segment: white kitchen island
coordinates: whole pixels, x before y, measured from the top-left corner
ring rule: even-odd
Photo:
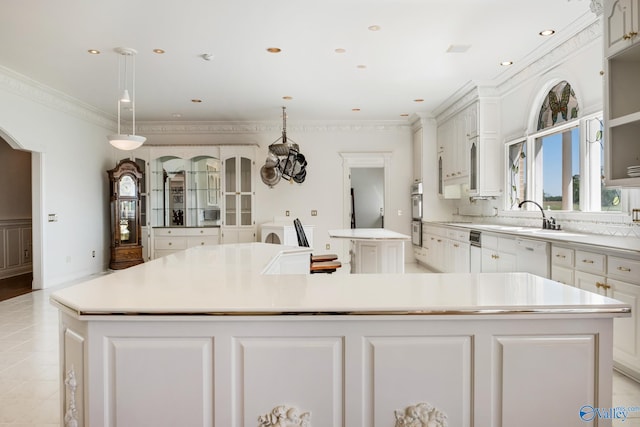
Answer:
[[[261,243],[197,247],[57,291],[50,298],[60,311],[62,426],[240,426],[387,427],[404,425],[443,426],[594,426],[580,419],[580,409],[611,407],[613,317],[628,316],[630,305],[525,273],[497,274],[275,275],[274,259],[301,249]],[[612,421],[601,419],[597,426],[610,426]]]
[[[329,230],[328,233],[331,238],[347,239],[351,241],[350,252],[350,257],[351,273],[404,273],[404,265],[405,261],[404,252],[404,248],[405,242],[411,240],[410,236],[406,235],[382,228],[364,228],[360,229],[345,229]]]

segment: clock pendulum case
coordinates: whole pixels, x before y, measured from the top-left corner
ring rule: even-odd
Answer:
[[[140,181],[143,175],[136,163],[129,160],[123,160],[113,169],[107,171],[110,183],[111,240],[111,255],[109,268],[117,270],[126,268],[143,263],[141,239],[140,200]]]

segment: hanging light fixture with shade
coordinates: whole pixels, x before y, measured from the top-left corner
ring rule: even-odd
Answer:
[[[141,146],[146,140],[144,136],[135,135],[135,100],[135,56],[137,52],[135,49],[119,47],[114,50],[119,55],[118,64],[118,90],[117,113],[117,134],[112,134],[107,137],[111,145],[122,150],[132,150]],[[121,131],[121,121],[123,107],[131,111],[132,117],[132,134],[123,134]],[[127,64],[131,60],[131,70],[128,70]],[[131,86],[131,95],[129,91],[129,83]],[[130,73],[131,79],[128,78]]]

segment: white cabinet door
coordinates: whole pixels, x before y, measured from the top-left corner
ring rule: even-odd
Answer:
[[[494,351],[496,358],[495,386],[492,392],[496,394],[493,400],[500,402],[498,419],[502,422],[491,425],[527,427],[540,426],[539,408],[545,408],[545,417],[554,420],[551,424],[555,426],[570,426],[593,425],[581,421],[578,415],[579,408],[596,402],[598,385],[595,373],[598,365],[597,342],[597,334],[569,335],[501,336],[495,337]],[[531,396],[535,396],[535,403],[521,394],[523,389]],[[575,411],[567,411],[567,407],[576,408]]]
[[[574,285],[574,273],[573,269],[556,265],[552,265],[551,270],[551,279],[558,282],[569,285]]]
[[[631,305],[631,317],[621,318],[614,319],[614,359],[618,362],[631,367],[636,371],[640,371],[640,364],[639,339],[638,334],[640,330],[638,310],[640,310],[640,286],[613,279],[607,279],[607,285],[612,287],[607,290],[607,296]]]
[[[611,0],[606,3],[605,20],[605,51],[607,57],[629,46],[638,40],[638,24],[640,11],[639,9],[639,0]]]
[[[470,244],[452,240],[448,240],[449,258],[448,272],[461,273],[470,273]]]
[[[580,271],[575,271],[574,276],[574,280],[575,286],[581,289],[600,294],[605,295],[605,289],[601,286],[607,282],[604,276],[597,275]]]
[[[370,384],[371,390],[365,394],[365,421],[362,425],[376,427],[386,427],[399,424],[393,424],[393,415],[398,411],[404,414],[407,407],[422,403],[428,403],[446,415],[450,426],[458,426],[463,427],[471,425],[472,367],[472,340],[470,336],[434,336],[430,337],[374,337],[364,339],[367,350],[364,360],[365,372],[364,384]],[[317,424],[321,426],[339,426],[343,424]]]

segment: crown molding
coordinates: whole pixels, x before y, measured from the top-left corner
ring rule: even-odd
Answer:
[[[169,135],[200,134],[243,134],[278,133],[282,132],[282,124],[278,122],[223,122],[209,121],[189,122],[167,121],[160,122],[156,121],[137,122],[136,133],[142,135]],[[405,132],[411,128],[411,124],[407,121],[360,121],[350,122],[340,121],[287,123],[287,130],[300,133],[311,132]]]
[[[533,51],[520,62],[521,66],[511,68],[491,81],[481,82],[469,81],[448,98],[449,99],[434,109],[434,114],[439,122],[449,117],[479,97],[499,97],[503,96],[528,80],[541,75],[579,53],[587,46],[602,37],[602,20],[598,18],[596,11],[587,12],[569,26],[564,39],[557,38],[552,45],[546,44]]]
[[[592,43],[602,38],[603,31],[601,19],[597,19],[567,40],[517,72],[509,78],[504,80],[497,85],[498,92],[503,95],[511,91],[531,78],[535,78],[549,71],[579,53]]]
[[[45,106],[54,110],[74,116],[84,121],[92,123],[109,130],[114,130],[117,126],[116,121],[103,112],[70,96],[27,77],[1,65],[0,67],[0,89],[14,94]]]

